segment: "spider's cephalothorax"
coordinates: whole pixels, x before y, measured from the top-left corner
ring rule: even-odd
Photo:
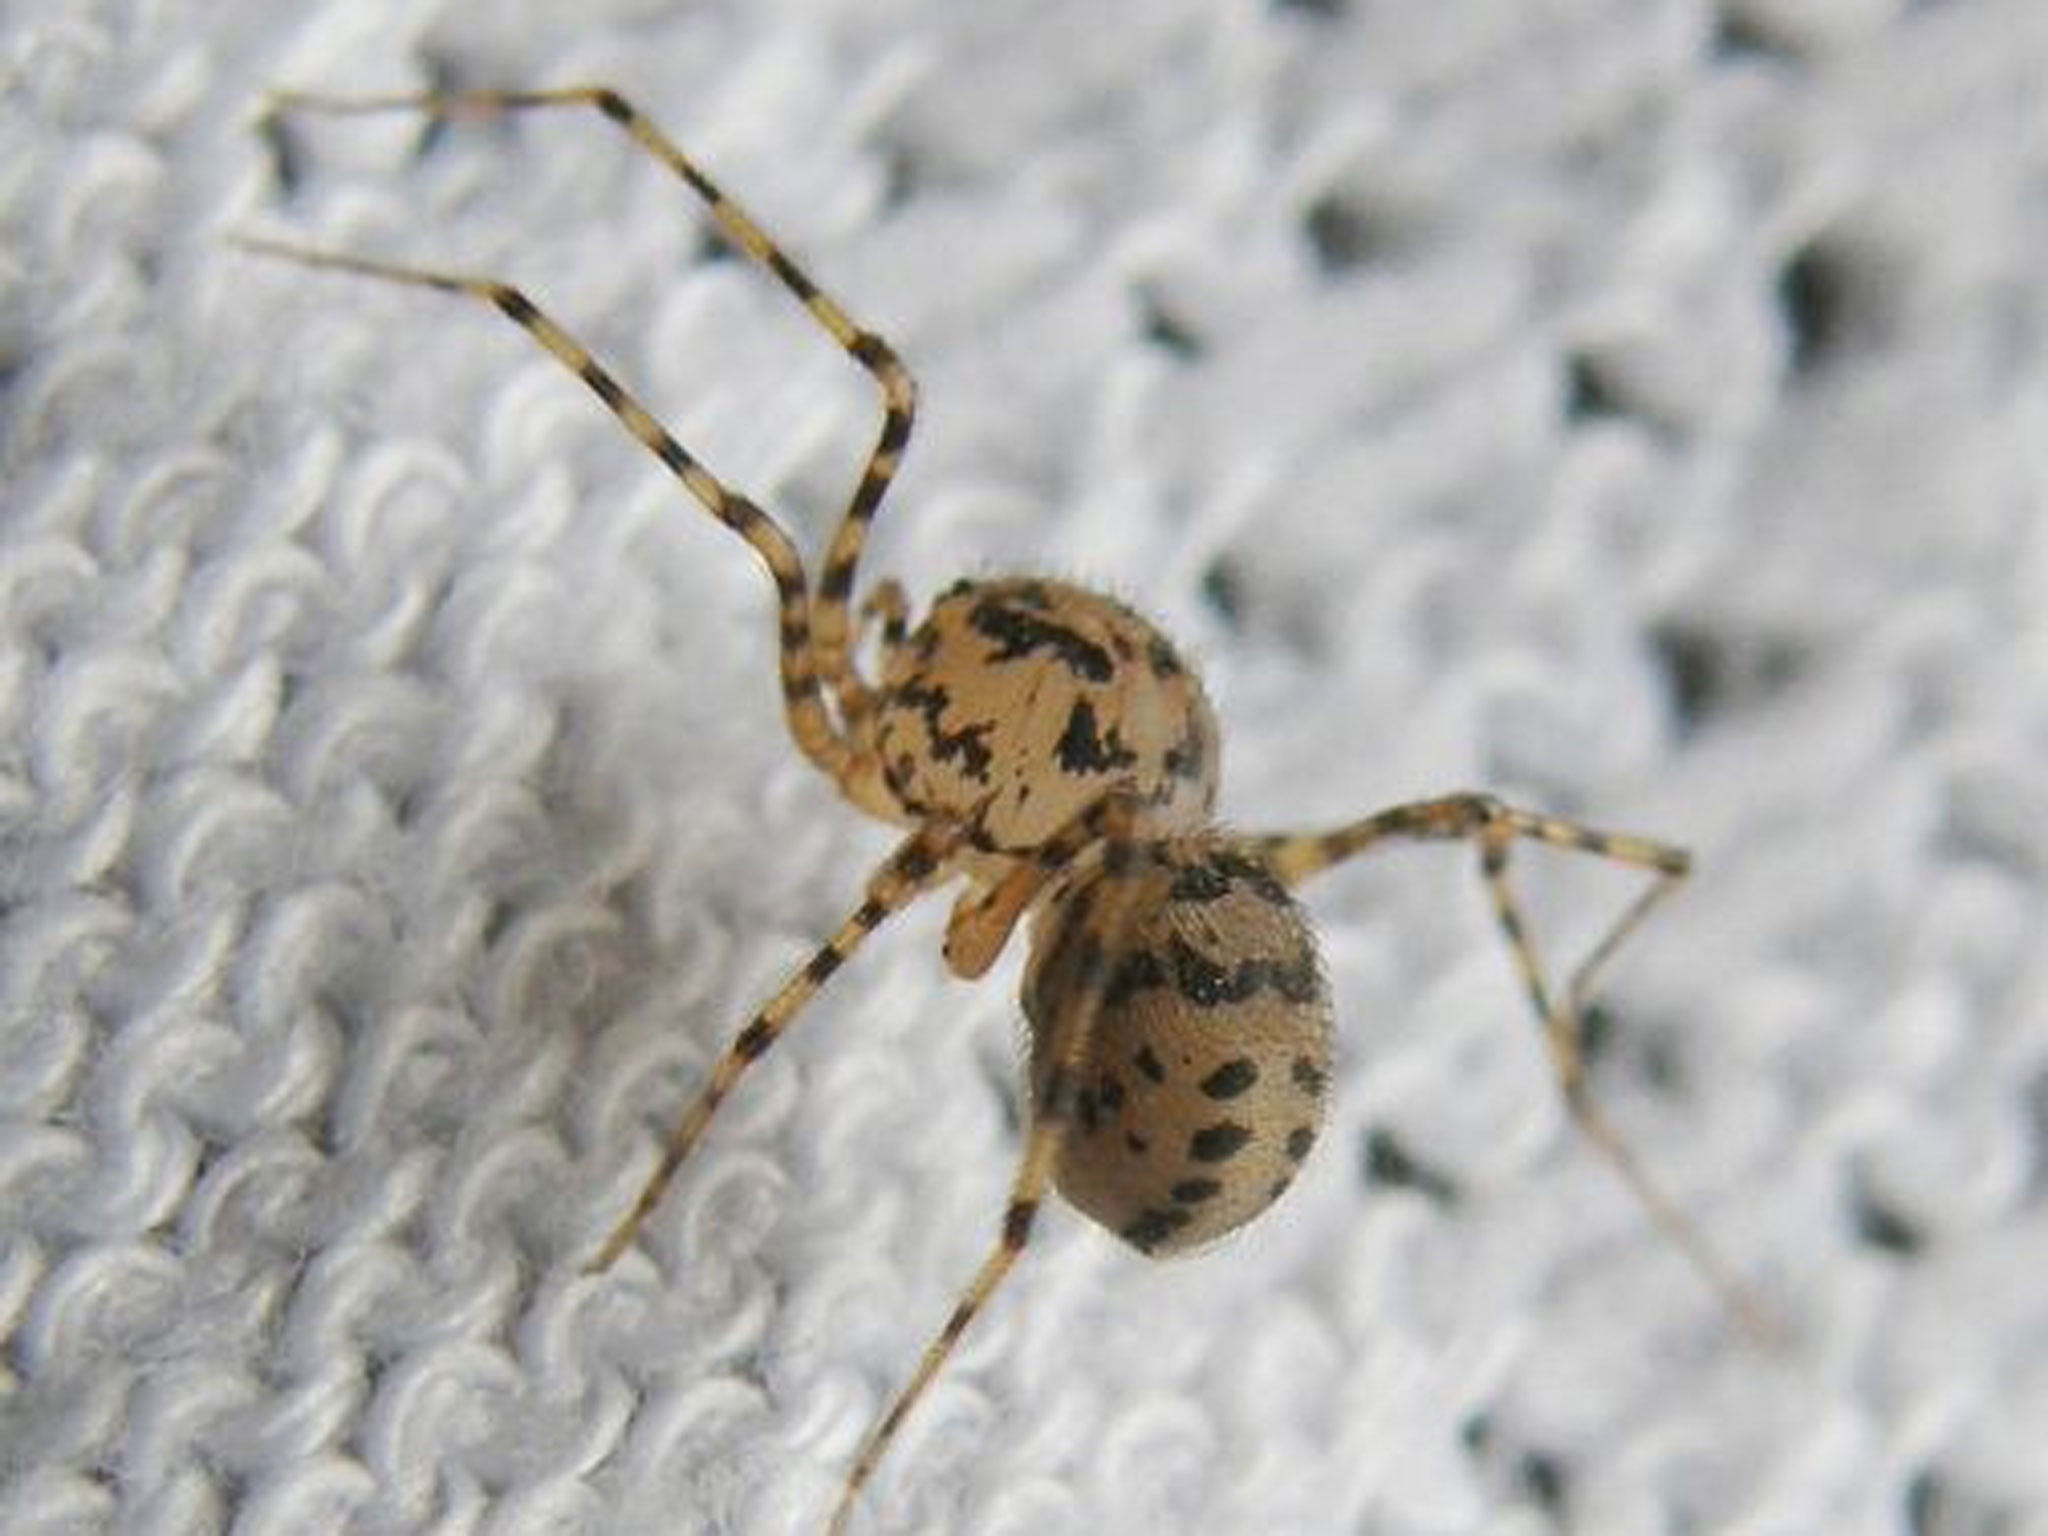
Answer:
[[[870,1430],[848,1473],[829,1529],[842,1532],[899,1426],[1024,1248],[1048,1188],[1149,1255],[1180,1253],[1253,1219],[1284,1191],[1318,1135],[1330,1065],[1330,1009],[1307,921],[1289,891],[1305,878],[1395,838],[1470,843],[1574,1118],[1738,1315],[1761,1332],[1754,1302],[1721,1268],[1688,1220],[1650,1184],[1586,1090],[1580,1008],[1594,973],[1690,868],[1683,849],[1509,807],[1485,794],[1456,794],[1396,806],[1322,832],[1236,835],[1210,825],[1219,772],[1219,733],[1202,687],[1159,632],[1121,603],[1074,585],[1019,577],[958,583],[912,632],[895,582],[876,583],[859,612],[880,615],[881,682],[862,679],[853,599],[864,540],[909,440],[916,394],[908,371],[881,337],[857,324],[667,137],[614,90],[585,88],[343,99],[281,95],[276,110],[363,112],[406,109],[447,117],[569,107],[591,109],[620,127],[701,197],[726,240],[784,286],[881,389],[883,426],[812,586],[795,543],[778,522],[702,465],[604,366],[518,289],[500,280],[249,238],[243,246],[307,263],[468,296],[501,312],[574,373],[715,519],[752,547],[774,582],[785,715],[794,744],[859,808],[909,829],[843,922],[740,1028],[672,1129],[638,1199],[590,1264],[603,1270],[630,1247],[727,1095],[867,936],[923,894],[962,881],[943,956],[957,976],[981,975],[1025,916],[1034,913],[1024,1001],[1031,1028],[1030,1123],[994,1246],[906,1384]],[[1508,879],[1510,851],[1524,840],[1597,855],[1649,872],[1650,884],[1553,997]]]
[[[1140,826],[1159,832],[1195,829],[1210,817],[1217,785],[1218,729],[1199,680],[1152,625],[1117,601],[1065,582],[1018,578],[954,584],[905,642],[891,649],[885,665],[873,738],[886,783],[911,818],[949,817],[969,826],[971,844],[987,853],[1026,854],[1045,845],[1112,790],[1135,796]]]

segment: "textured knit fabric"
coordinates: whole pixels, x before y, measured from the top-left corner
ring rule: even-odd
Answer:
[[[2035,0],[1295,0],[598,0],[570,5],[18,0],[0,14],[0,1521],[11,1536],[449,1532],[816,1536],[856,1446],[994,1239],[1018,1143],[1018,953],[971,986],[942,969],[943,897],[884,927],[746,1080],[631,1252],[603,1276],[583,1267],[652,1167],[659,1139],[751,1008],[849,912],[891,839],[800,760],[782,725],[770,583],[570,375],[485,305],[267,261],[229,245],[238,230],[514,277],[818,560],[880,418],[874,387],[762,273],[718,250],[688,193],[593,112],[431,126],[406,116],[262,123],[262,92],[611,82],[667,127],[918,374],[923,410],[864,568],[924,598],[958,576],[1032,569],[1100,586],[1153,616],[1202,668],[1224,724],[1226,816],[1244,827],[1314,827],[1456,788],[1689,845],[1698,877],[1624,948],[1599,990],[1595,1085],[1646,1167],[1779,1319],[1780,1348],[1752,1344],[1569,1121],[1467,848],[1391,850],[1308,885],[1341,1023],[1330,1125],[1300,1181],[1268,1216],[1201,1257],[1154,1264],[1057,1205],[880,1470],[855,1530],[939,1536],[1575,1536],[2048,1534],[2048,9]],[[1561,975],[1642,883],[1592,859],[1535,850],[1515,864],[1538,943]]]

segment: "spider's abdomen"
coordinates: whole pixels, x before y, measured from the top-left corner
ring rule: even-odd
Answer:
[[[1064,583],[1027,579],[957,583],[937,600],[925,620],[893,656],[882,685],[874,739],[890,791],[916,817],[953,816],[975,823],[977,844],[991,851],[1018,852],[1036,848],[1113,789],[1130,789],[1145,803],[1144,824],[1158,831],[1192,830],[1207,821],[1217,786],[1219,732],[1200,682],[1155,627],[1117,601]]]
[[[1101,988],[1088,1041],[1068,1084],[1072,1107],[1055,1166],[1055,1183],[1069,1203],[1148,1254],[1167,1256],[1218,1238],[1261,1213],[1286,1189],[1316,1139],[1323,1112],[1331,1049],[1331,1009],[1311,931],[1298,905],[1265,865],[1213,833],[1129,848],[1080,874],[1065,899],[1047,904],[1038,919],[1023,995],[1031,1030],[1034,1101],[1043,1112],[1062,1033],[1085,1015],[1091,991]]]

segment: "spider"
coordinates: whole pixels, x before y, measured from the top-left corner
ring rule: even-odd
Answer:
[[[883,422],[813,584],[786,528],[708,469],[567,331],[509,282],[248,236],[241,247],[300,263],[466,296],[496,309],[575,374],[708,512],[752,548],[776,587],[781,685],[788,729],[797,747],[855,807],[904,831],[845,920],[740,1028],[672,1129],[645,1187],[587,1266],[603,1272],[631,1246],[730,1093],[863,942],[916,899],[958,882],[942,955],[954,976],[981,977],[1027,917],[1028,1125],[994,1243],[910,1376],[858,1446],[827,1529],[840,1536],[904,1420],[1024,1250],[1050,1190],[1149,1257],[1185,1254],[1253,1220],[1285,1192],[1315,1143],[1323,1119],[1331,1059],[1332,1009],[1312,930],[1293,892],[1308,877],[1395,839],[1471,844],[1501,932],[1532,1006],[1572,1118],[1739,1320],[1761,1332],[1757,1307],[1674,1203],[1653,1184],[1588,1092],[1580,1017],[1593,976],[1691,868],[1683,848],[1510,806],[1485,793],[1458,793],[1395,806],[1324,831],[1243,834],[1216,824],[1220,732],[1200,682],[1167,637],[1120,601],[1066,582],[1022,576],[955,582],[913,628],[903,588],[887,579],[853,608],[861,550],[912,433],[916,388],[887,342],[852,319],[654,123],[612,88],[571,88],[343,97],[287,92],[272,98],[272,113],[418,112],[431,119],[585,108],[614,123],[697,194],[728,243],[782,285],[879,388]],[[1524,841],[1592,855],[1643,871],[1649,882],[1556,994],[1533,947],[1509,875],[1511,852]],[[856,654],[877,641],[879,678],[863,677]]]

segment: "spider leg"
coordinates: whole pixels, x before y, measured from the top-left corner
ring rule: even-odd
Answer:
[[[872,699],[852,660],[849,601],[868,529],[898,467],[912,431],[916,405],[915,379],[886,341],[857,322],[810,279],[753,217],[726,193],[647,116],[615,90],[598,84],[539,90],[410,93],[353,97],[286,91],[271,96],[272,110],[354,114],[409,110],[440,117],[497,115],[525,111],[588,107],[615,124],[682,181],[704,202],[725,239],[790,292],[843,350],[875,379],[882,398],[883,422],[827,551],[809,614],[811,653],[817,675],[840,703],[849,722],[866,714]]]
[[[1660,1230],[1677,1246],[1750,1337],[1767,1342],[1778,1332],[1768,1312],[1747,1285],[1737,1278],[1671,1197],[1651,1179],[1628,1143],[1591,1094],[1584,1049],[1584,1006],[1595,977],[1648,916],[1677,890],[1692,868],[1687,851],[1653,839],[1606,831],[1508,806],[1489,795],[1466,793],[1399,805],[1325,832],[1258,836],[1245,840],[1290,885],[1392,839],[1469,841],[1476,844],[1495,916],[1537,1018],[1569,1113],[1583,1134],[1606,1157]],[[1567,981],[1561,1006],[1554,998],[1509,876],[1510,851],[1521,840],[1589,854],[1648,872],[1653,880],[1591,949]]]
[[[236,236],[233,242],[242,249],[316,268],[348,272],[390,282],[472,297],[500,311],[583,381],[624,427],[660,460],[707,510],[751,546],[768,570],[778,593],[780,664],[787,725],[800,751],[860,804],[867,804],[855,791],[870,769],[835,728],[820,691],[809,600],[801,557],[785,530],[754,502],[727,487],[682,446],[617,378],[516,286],[491,277],[397,263],[260,237]]]
[[[864,900],[829,939],[793,973],[732,1040],[698,1094],[672,1128],[660,1160],[628,1214],[616,1226],[585,1270],[592,1273],[608,1269],[634,1240],[661,1200],[717,1111],[747,1069],[770,1049],[804,1006],[876,928],[951,873],[950,860],[962,840],[957,828],[924,828],[905,839],[871,877]]]
[[[917,1370],[869,1431],[849,1472],[827,1536],[844,1536],[860,1493],[889,1449],[904,1420],[945,1365],[956,1344],[1022,1255],[1052,1178],[1060,1142],[1075,1111],[1076,1092],[1108,979],[1106,969],[1099,969],[1066,1028],[1059,1049],[1031,1095],[1031,1118],[995,1243],[942,1326],[927,1345]],[[1138,802],[1115,794],[1096,803],[1036,852],[1036,866],[1046,877],[1068,868],[1090,850],[1129,847]],[[1128,916],[1127,905],[1112,898],[1100,912],[1107,934],[1116,934]]]

